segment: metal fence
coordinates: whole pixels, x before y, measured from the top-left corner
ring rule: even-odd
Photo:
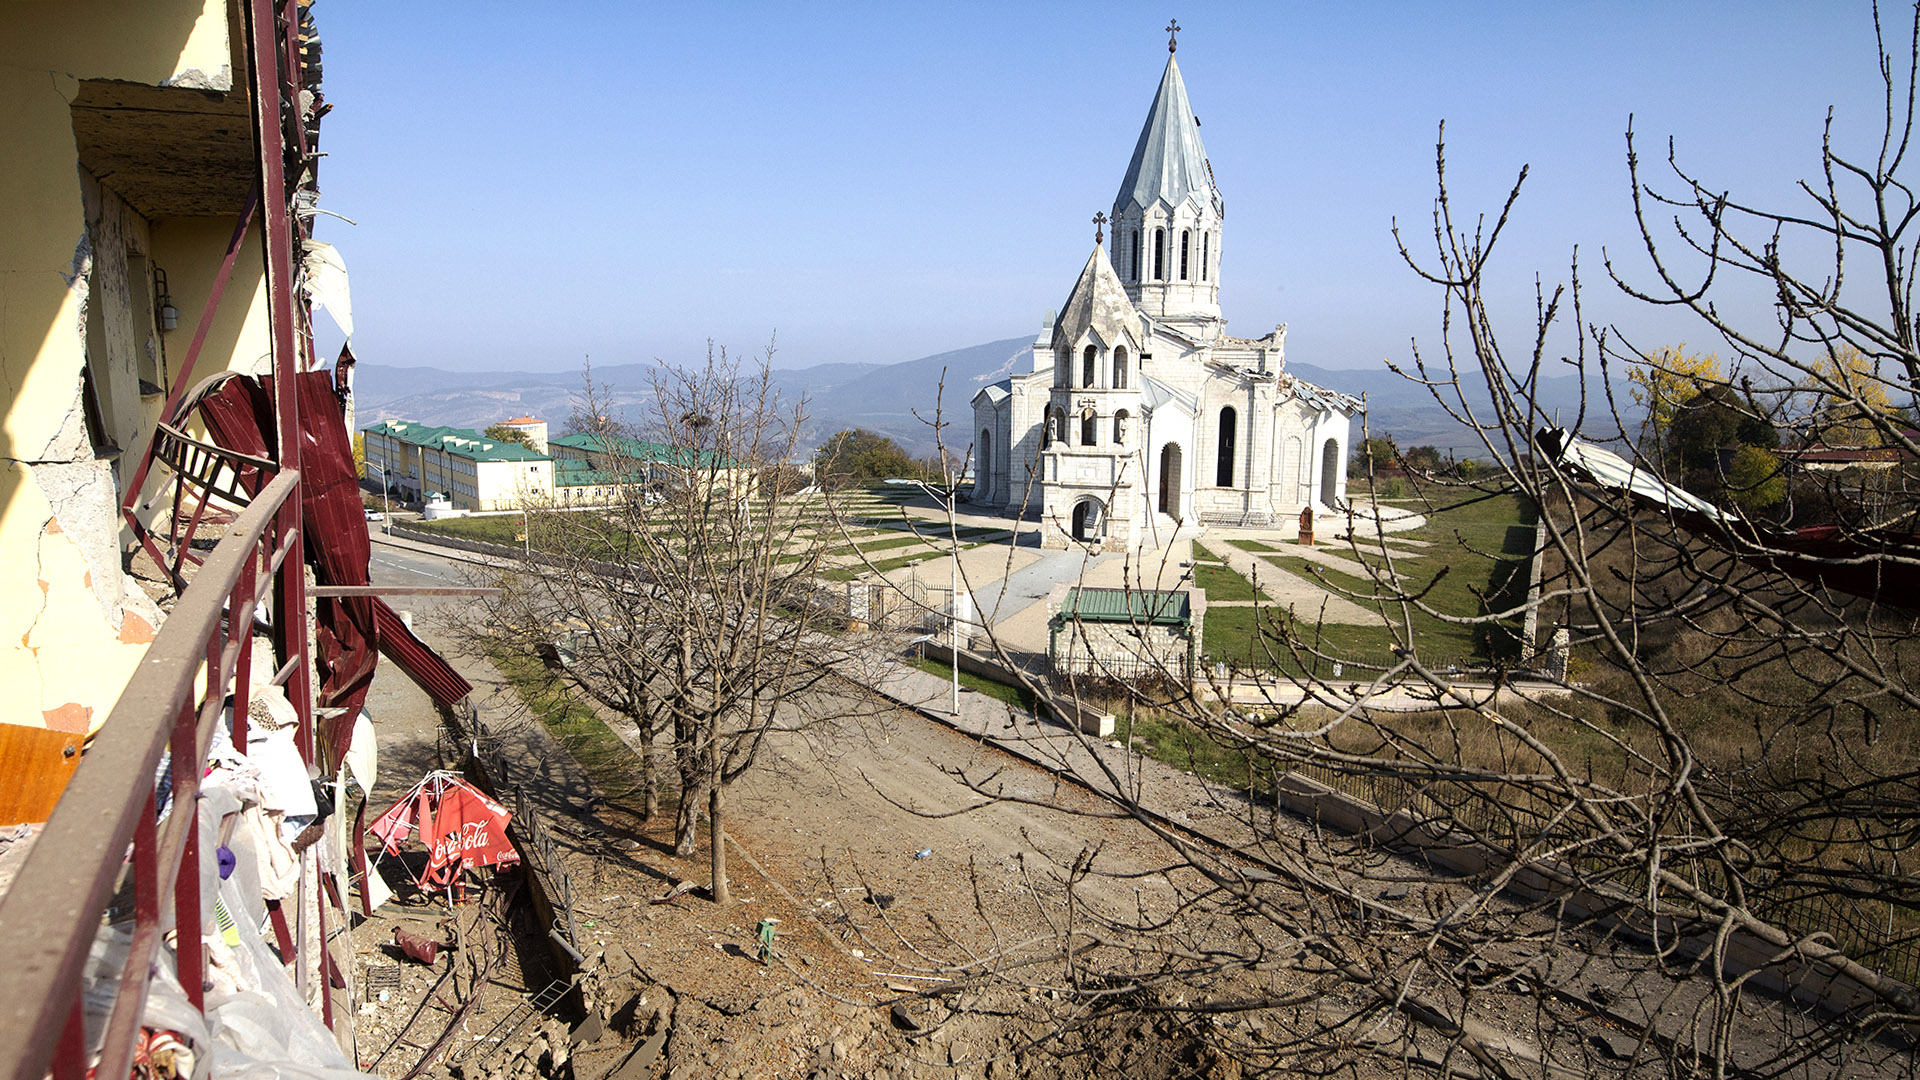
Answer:
[[[1537,839],[1552,814],[1550,809],[1505,800],[1482,785],[1441,779],[1419,780],[1406,777],[1342,770],[1318,763],[1289,762],[1278,771],[1300,775],[1334,791],[1372,806],[1384,816],[1405,812],[1431,830],[1458,832],[1459,842],[1480,844],[1499,851],[1518,851]],[[1901,920],[1894,904],[1855,897],[1802,893],[1762,907],[1755,914],[1799,935],[1827,935],[1843,953],[1881,974],[1912,985],[1920,982],[1920,928]],[[1560,857],[1558,863],[1582,875],[1605,874],[1607,883],[1626,894],[1644,896],[1648,881],[1645,868],[1586,860],[1575,854]]]
[[[252,620],[224,618],[224,611],[251,612],[299,542],[296,530],[274,545],[268,529],[298,487],[299,472],[287,469],[266,485],[227,530],[157,634],[0,903],[0,956],[7,957],[8,993],[0,1011],[0,1075],[17,1080],[80,1080],[83,1076],[127,1077],[166,923],[195,929],[175,935],[176,971],[190,1003],[204,1010],[202,925],[212,913],[201,910],[201,852],[195,811],[201,768],[170,768],[171,811],[161,818],[154,783],[164,757],[171,762],[203,762],[228,700],[247,701]],[[130,844],[133,885],[132,943],[116,987],[97,1063],[90,1072],[82,1002],[82,970],[120,880]],[[246,746],[246,708],[232,709],[233,746]],[[286,572],[302,572],[295,557]]]
[[[453,720],[464,729],[453,733],[461,740],[478,784],[503,804],[510,792],[514,808],[513,831],[520,840],[519,849],[537,871],[552,883],[556,919],[550,933],[561,938],[566,949],[577,961],[581,955],[577,930],[576,893],[560,846],[529,799],[526,786],[515,779],[514,770],[500,743],[476,709],[469,702]]]

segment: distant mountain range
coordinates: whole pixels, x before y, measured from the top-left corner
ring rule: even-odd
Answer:
[[[1019,370],[1030,370],[1032,336],[1005,339],[893,364],[828,364],[773,372],[777,389],[788,400],[806,399],[809,421],[804,446],[814,446],[836,431],[858,427],[890,436],[915,455],[932,454],[935,442],[930,424],[937,404],[947,421],[958,425],[947,442],[964,446],[971,423],[971,398],[980,388]],[[582,372],[456,372],[426,367],[400,367],[363,363],[356,368],[356,422],[361,428],[389,418],[479,429],[513,416],[529,414],[548,421],[556,435],[566,426],[581,395]],[[1392,435],[1400,446],[1431,445],[1466,457],[1483,452],[1476,435],[1439,409],[1427,388],[1384,369],[1335,370],[1289,361],[1287,371],[1325,388],[1367,397],[1371,433]],[[635,422],[643,422],[651,395],[652,364],[596,366],[592,375],[615,411]],[[1557,412],[1570,420],[1580,407],[1580,384],[1575,375],[1541,379],[1537,402],[1549,418]],[[1484,385],[1466,391],[1477,412],[1483,410],[1487,397]]]

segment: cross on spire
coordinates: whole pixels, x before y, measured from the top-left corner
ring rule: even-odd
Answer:
[[[1171,55],[1177,51],[1177,34],[1181,28],[1176,19],[1170,21],[1169,25],[1165,28],[1169,35],[1169,51]]]
[[[1092,220],[1096,225],[1096,245],[1104,243],[1104,226],[1109,220],[1103,211],[1095,214]]]

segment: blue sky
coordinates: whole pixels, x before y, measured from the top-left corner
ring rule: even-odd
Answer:
[[[316,7],[325,53],[323,206],[359,224],[323,219],[320,236],[339,244],[353,276],[357,353],[366,363],[570,371],[589,353],[597,364],[698,358],[707,340],[751,352],[778,332],[778,366],[898,361],[1031,331],[1064,297],[1092,245],[1091,215],[1110,206],[1166,59],[1164,24],[1180,18],[1180,63],[1226,205],[1220,297],[1233,333],[1255,337],[1286,321],[1290,359],[1343,369],[1408,358],[1410,338],[1435,339],[1441,298],[1400,263],[1389,227],[1430,245],[1435,129],[1446,120],[1450,183],[1458,210],[1495,210],[1521,164],[1533,169],[1498,266],[1501,313],[1518,349],[1528,331],[1533,273],[1559,280],[1580,244],[1590,319],[1616,323],[1643,341],[1713,345],[1696,325],[1622,300],[1599,267],[1603,246],[1629,274],[1645,276],[1628,202],[1622,134],[1632,113],[1644,159],[1658,165],[1671,135],[1685,163],[1751,201],[1790,205],[1793,181],[1817,173],[1820,128],[1833,105],[1841,143],[1870,148],[1881,107],[1866,3],[1536,3],[1523,3],[675,5],[343,3]]]

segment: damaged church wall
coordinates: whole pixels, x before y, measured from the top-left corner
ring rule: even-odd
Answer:
[[[229,6],[221,0],[160,0],[143,5],[9,4],[0,18],[0,144],[8,148],[8,167],[0,172],[0,511],[0,687],[0,722],[86,732],[102,723],[151,642],[161,613],[122,568],[129,536],[117,513],[122,491],[146,447],[164,398],[153,392],[163,344],[177,365],[205,290],[190,295],[188,263],[218,265],[232,222],[221,223],[215,243],[179,243],[134,210],[112,175],[94,176],[81,166],[72,108],[88,79],[181,88],[180,93],[230,90],[234,80]],[[154,320],[153,265],[169,269],[182,329],[163,337]],[[221,350],[210,341],[202,373],[239,360],[238,330]],[[244,299],[249,265],[257,279],[257,244],[241,259],[236,282]],[[84,391],[90,365],[96,390],[95,422],[90,425]]]

